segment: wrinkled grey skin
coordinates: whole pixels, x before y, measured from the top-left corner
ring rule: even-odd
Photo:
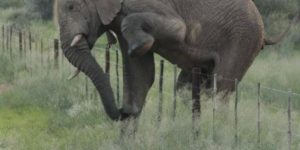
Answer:
[[[233,79],[236,78],[241,80],[245,73],[264,44],[264,38],[263,34],[264,30],[262,19],[252,0],[122,0],[57,0],[57,12],[63,51],[66,57],[72,64],[89,77],[97,89],[101,97],[102,102],[109,117],[113,120],[125,119],[130,116],[137,117],[142,110],[148,92],[153,83],[155,74],[153,53],[157,53],[178,66],[183,70],[179,77],[179,81],[184,81],[188,83],[190,80],[190,73],[193,67],[200,67],[203,73],[212,75],[216,73],[220,76]],[[122,53],[124,68],[124,87],[123,105],[121,109],[116,108],[115,100],[109,79],[90,52],[96,40],[109,29],[116,33]],[[226,80],[218,80],[218,90],[228,92],[234,90],[234,83]],[[75,35],[83,35],[83,38],[74,46],[70,46]],[[210,80],[204,76],[201,76],[203,83],[210,87]]]

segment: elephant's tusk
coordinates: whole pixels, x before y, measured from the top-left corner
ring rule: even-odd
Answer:
[[[75,36],[71,44],[71,47],[73,47],[78,44],[78,43],[81,39],[83,36],[82,34],[79,34]]]
[[[73,74],[68,77],[68,80],[71,80],[78,76],[81,71],[78,69],[77,69]]]

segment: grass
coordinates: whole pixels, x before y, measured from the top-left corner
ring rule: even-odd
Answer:
[[[147,103],[140,120],[139,130],[135,138],[131,138],[119,142],[119,133],[120,123],[111,122],[105,114],[98,98],[96,99],[93,91],[94,89],[88,81],[89,98],[85,94],[85,77],[81,76],[72,82],[65,80],[73,69],[67,62],[60,60],[60,69],[56,71],[48,65],[53,59],[46,60],[48,53],[44,53],[44,64],[40,64],[40,51],[33,50],[31,62],[27,59],[26,67],[23,60],[18,58],[17,53],[12,63],[6,53],[1,55],[1,66],[5,67],[5,71],[1,71],[1,84],[7,83],[11,84],[11,90],[0,95],[0,148],[5,149],[91,149],[150,149],[194,149],[198,148],[205,149],[233,149],[234,141],[233,100],[230,104],[225,117],[223,111],[217,112],[216,133],[216,141],[212,141],[212,105],[209,99],[203,100],[200,138],[196,143],[192,141],[190,101],[182,101],[191,97],[179,99],[176,119],[173,123],[171,116],[172,108],[172,100],[173,74],[172,65],[166,63],[166,78],[165,83],[163,119],[159,129],[156,122],[158,103],[157,79],[147,99]],[[297,81],[299,70],[295,69],[299,63],[299,55],[296,51],[291,55],[283,57],[275,51],[268,55],[266,50],[258,57],[240,86],[241,90],[241,100],[239,104],[239,149],[257,149],[256,139],[256,82],[261,81],[263,85],[275,88],[284,89],[288,87],[298,90]],[[262,142],[261,146],[263,150],[287,149],[287,122],[286,105],[287,95],[263,89],[262,122]],[[293,149],[298,149],[300,142],[300,131],[298,127],[300,122],[299,111],[293,110]],[[295,108],[299,108],[299,97],[295,97]],[[115,73],[112,69],[112,85],[115,85]],[[103,67],[103,58],[98,58]],[[97,56],[104,57],[98,50]],[[281,71],[277,72],[279,66]],[[32,68],[32,72],[27,68]]]

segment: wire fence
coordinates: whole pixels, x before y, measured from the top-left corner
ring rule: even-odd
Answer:
[[[201,73],[198,67],[191,70],[192,78],[191,86],[192,92],[187,98],[182,98],[178,92],[176,85],[180,83],[185,85],[185,82],[181,82],[177,80],[179,71],[177,67],[160,58],[155,63],[155,68],[160,71],[154,75],[158,81],[153,85],[158,87],[158,108],[157,119],[159,123],[163,118],[163,112],[164,99],[172,99],[172,105],[171,116],[173,120],[176,120],[178,100],[187,101],[192,101],[192,116],[194,136],[195,140],[201,134],[199,122],[202,116],[201,111],[202,102],[201,95],[200,75],[212,80],[213,88],[208,91],[212,106],[212,136],[214,141],[217,133],[216,124],[217,114],[218,92],[217,82],[222,80],[230,82],[235,85],[235,89],[233,111],[233,126],[234,132],[233,134],[235,146],[238,147],[240,143],[240,122],[244,121],[243,118],[249,113],[253,115],[255,122],[251,128],[251,134],[255,134],[257,140],[257,144],[261,145],[262,132],[275,130],[279,133],[284,133],[288,140],[287,146],[289,150],[293,148],[294,139],[300,140],[300,124],[298,116],[298,111],[294,110],[294,104],[300,103],[300,94],[292,90],[285,90],[277,89],[264,85],[259,82],[256,83],[247,81],[240,82],[236,79],[231,79],[227,77],[220,76],[217,74],[212,75]],[[46,68],[60,72],[67,63],[59,47],[59,39],[51,37],[43,37],[42,34],[35,33],[28,29],[18,29],[4,24],[2,27],[1,41],[2,49],[1,53],[5,53],[9,56],[11,60],[18,59],[22,59],[30,75],[34,77],[33,70],[40,68]],[[94,48],[97,52],[94,54],[100,64],[104,64],[106,72],[113,84],[116,98],[118,105],[120,105],[123,94],[122,89],[123,83],[121,82],[123,77],[122,72],[123,66],[121,62],[121,57],[119,47],[113,46],[109,51],[107,48],[97,46]],[[83,89],[77,88],[75,92],[85,98],[97,100],[99,98],[96,90],[92,85],[86,76],[83,81],[85,85]],[[269,110],[280,112],[286,121],[286,126],[280,130],[272,128],[272,119],[266,118],[265,113],[269,113]],[[257,102],[248,110],[240,110],[239,105],[246,98]],[[280,104],[273,103],[274,99],[279,99]],[[39,60],[38,62],[32,60]]]

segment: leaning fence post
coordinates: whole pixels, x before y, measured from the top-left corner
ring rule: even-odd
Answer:
[[[46,51],[47,57],[47,70],[48,72],[51,68],[52,64],[50,62],[50,52],[52,51],[48,50]],[[48,44],[48,48],[49,46],[49,42],[47,42]]]
[[[173,94],[173,100],[174,98],[173,103],[173,111],[172,115],[173,121],[174,121],[176,117],[176,113],[177,101],[177,89],[176,85],[177,81],[177,66],[174,66],[174,78],[173,83],[174,81]]]
[[[238,79],[235,79],[235,104],[234,108],[235,122],[235,137],[234,135],[235,139],[235,145],[237,148],[238,144],[238,108],[239,94],[239,90],[238,83],[239,85]]]
[[[40,49],[41,52],[41,66],[43,66],[43,50],[44,48],[43,39],[40,40],[40,44],[41,50]]]
[[[60,63],[60,68],[63,68],[64,67],[65,59],[65,55],[63,51],[61,49],[60,51],[61,58]]]
[[[26,31],[23,31],[22,36],[23,42],[22,40],[23,44],[23,53],[24,51],[23,55],[25,56],[23,56],[25,64],[25,68],[28,69],[27,66],[26,61],[27,63],[27,52],[26,39]]]
[[[85,76],[85,93],[87,100],[89,96],[89,88],[88,85],[89,87],[88,82],[88,78],[89,77]]]
[[[24,52],[25,58],[26,60],[26,58],[27,53],[26,55],[27,51],[26,36],[26,31],[24,31],[23,34],[23,38]]]
[[[29,31],[29,36],[28,34],[29,41],[28,39],[29,44],[28,42],[29,45],[29,49],[31,54],[32,48],[32,37],[30,29]]]
[[[158,111],[158,123],[162,122],[161,121],[162,116],[163,100],[163,87],[164,71],[164,60],[161,60],[160,63],[160,70],[159,85],[159,96]]]
[[[258,90],[257,91],[257,101],[258,99],[257,104],[257,108],[258,106],[257,111],[258,111],[257,114],[257,141],[259,149],[260,149],[261,137],[261,113],[260,115],[261,109],[261,85],[259,82],[257,86]]]
[[[6,31],[7,35],[6,33],[6,48],[9,53],[10,48],[9,46],[9,42],[10,36],[9,38],[10,34],[9,35],[10,31],[10,28],[11,27],[7,26]]]
[[[59,43],[58,39],[54,39],[54,68],[57,69],[59,68],[59,64],[58,60],[59,56]]]
[[[19,31],[19,46],[20,56],[22,59],[23,53],[22,55],[23,51],[22,38],[22,31]]]
[[[289,150],[293,149],[291,148],[292,144],[292,126],[291,128],[292,122],[292,118],[291,113],[292,109],[291,111],[292,107],[292,92],[293,91],[289,90],[288,105],[288,150]]]
[[[5,26],[3,24],[2,29],[2,43],[3,53],[5,50]]]
[[[116,67],[115,65],[116,69],[116,79],[117,77],[116,81],[117,79],[116,84],[116,93],[117,97],[116,95],[117,101],[117,103],[120,104],[120,86],[119,71],[119,51],[120,50],[116,49]]]
[[[10,58],[12,61],[12,56],[13,58],[12,53],[12,41],[13,33],[13,29],[11,25],[10,28],[10,34],[9,45],[10,49],[9,47],[10,54]]]
[[[30,29],[29,31],[28,40],[29,44],[28,42],[29,46],[29,64],[31,65],[30,69],[31,67],[30,72],[32,77],[32,37]]]
[[[105,72],[108,74],[110,74],[110,51],[111,45],[109,44],[108,43],[105,51],[105,57],[106,63]]]
[[[215,133],[215,120],[216,106],[216,102],[217,86],[217,74],[214,74],[213,79],[213,88],[212,97],[213,103],[212,101],[213,105],[213,128],[212,132],[213,136],[213,141],[215,141],[215,136],[216,138]]]
[[[194,139],[195,141],[198,138],[200,130],[199,127],[200,123],[199,125],[201,113],[200,93],[200,68],[193,68],[192,75],[192,97],[193,101],[192,112],[192,124]]]

